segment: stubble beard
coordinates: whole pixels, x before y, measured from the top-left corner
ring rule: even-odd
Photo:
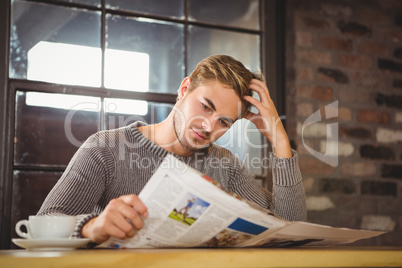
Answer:
[[[177,139],[183,148],[187,151],[192,152],[196,152],[207,148],[211,146],[211,143],[204,145],[206,146],[198,147],[194,146],[190,144],[190,142],[186,140],[185,135],[185,129],[180,122],[184,120],[180,120],[180,116],[176,110],[175,113],[173,117],[173,126]],[[195,138],[194,143],[197,142]]]

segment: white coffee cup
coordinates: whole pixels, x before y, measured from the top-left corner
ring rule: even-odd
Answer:
[[[76,218],[73,216],[62,215],[52,216],[48,216],[29,216],[29,220],[22,220],[18,222],[15,227],[16,232],[20,237],[30,239],[52,239],[69,238],[72,234],[75,228],[76,222]],[[27,231],[26,233],[21,230],[22,225],[26,227]]]

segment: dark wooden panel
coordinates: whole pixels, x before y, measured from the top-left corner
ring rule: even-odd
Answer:
[[[16,113],[16,127],[14,164],[19,165],[67,165],[71,158],[78,148],[78,146],[92,134],[98,131],[100,118],[99,112],[81,110],[77,111],[60,109],[49,107],[30,106],[26,104],[26,92],[17,92],[16,102],[17,106]],[[68,131],[65,127],[65,122],[68,118],[69,112],[73,115],[71,119],[71,123],[67,124]]]
[[[55,184],[62,174],[62,172],[53,172],[31,171],[14,171],[13,180],[12,196],[11,215],[11,238],[19,238],[15,231],[15,224],[20,220],[27,219],[29,215],[35,215],[38,211],[49,192]],[[10,241],[11,248],[17,248],[14,244]]]

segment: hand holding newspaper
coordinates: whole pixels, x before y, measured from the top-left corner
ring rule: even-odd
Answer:
[[[133,238],[123,240],[112,237],[98,247],[117,248],[150,248],[183,247],[261,247],[310,246],[324,246],[348,243],[382,234],[383,232],[337,228],[304,222],[289,222],[278,217],[268,210],[248,201],[220,189],[217,182],[186,165],[169,154],[138,196],[147,207],[149,212],[149,217],[144,220],[144,226]]]

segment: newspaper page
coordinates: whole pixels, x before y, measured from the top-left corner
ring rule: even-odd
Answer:
[[[219,184],[211,178],[188,166],[169,154],[162,163],[141,192],[139,197],[148,208],[149,216],[144,222],[144,226],[133,238],[122,240],[113,237],[99,246],[109,248],[155,248],[178,247],[244,247],[259,246],[274,247],[312,245],[332,245],[342,243],[347,243],[381,234],[381,232],[342,229],[302,222],[289,222],[276,216],[270,211],[242,198],[226,192],[219,188]]]
[[[284,247],[307,246],[332,246],[342,244],[351,243],[363,239],[369,238],[383,234],[385,232],[349,229],[350,228],[336,228],[328,226],[304,222],[291,222],[282,228],[266,236],[261,238],[259,242],[254,245],[264,247]]]

